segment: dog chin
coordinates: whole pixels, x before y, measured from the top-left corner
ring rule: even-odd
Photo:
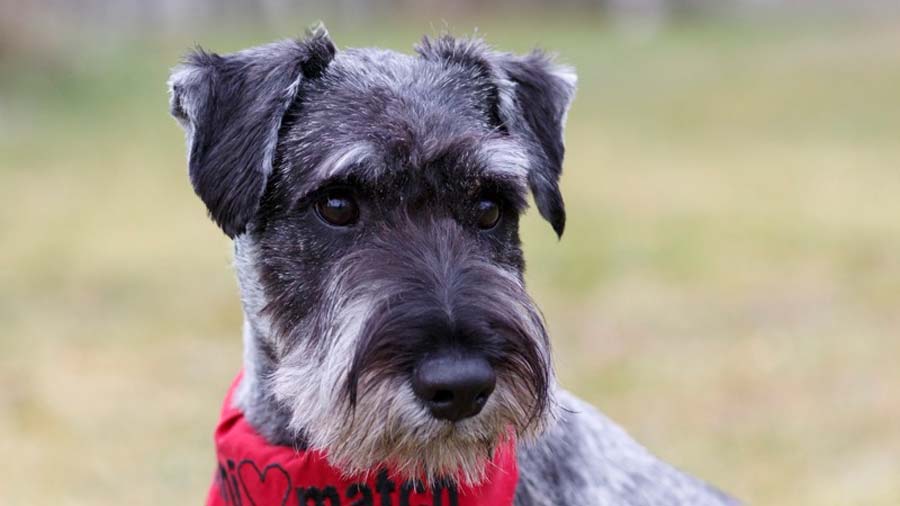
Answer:
[[[483,480],[490,461],[499,446],[521,438],[530,438],[542,425],[543,416],[529,425],[525,424],[524,414],[508,408],[500,387],[479,415],[456,422],[436,419],[417,401],[413,392],[405,381],[383,381],[360,397],[355,407],[346,406],[332,417],[315,420],[296,415],[294,419],[305,418],[305,431],[310,447],[323,450],[332,464],[349,475],[364,475],[386,465],[403,478],[424,478],[429,481],[452,479],[463,483],[478,484]],[[334,419],[344,420],[344,423],[334,423]]]
[[[423,477],[429,482],[450,478],[465,483],[478,484],[484,479],[487,467],[498,446],[511,440],[512,432],[508,427],[497,426],[486,420],[481,420],[481,415],[456,423],[432,419],[414,426],[385,430],[379,434],[370,433],[359,437],[366,427],[349,428],[344,444],[327,448],[327,453],[334,464],[352,474],[370,472],[384,464],[405,479]]]

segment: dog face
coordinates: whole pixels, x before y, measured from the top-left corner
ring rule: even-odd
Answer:
[[[325,450],[334,464],[352,473],[387,463],[408,474],[453,475],[478,483],[494,448],[506,438],[533,436],[552,416],[554,383],[547,335],[539,312],[524,289],[518,223],[530,189],[541,213],[561,235],[566,217],[558,187],[562,158],[562,124],[574,90],[574,75],[537,52],[523,57],[493,52],[480,42],[446,37],[421,42],[415,56],[370,49],[337,51],[322,28],[303,40],[279,43],[224,56],[197,52],[175,71],[171,79],[172,111],[188,132],[190,180],[215,221],[235,240],[237,265],[247,323],[248,373],[254,375],[257,393],[288,414],[288,427],[314,448]]]

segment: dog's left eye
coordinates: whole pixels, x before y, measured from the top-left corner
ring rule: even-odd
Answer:
[[[346,191],[333,191],[328,193],[318,200],[316,204],[316,211],[319,217],[328,224],[335,226],[344,227],[352,225],[358,221],[359,215],[359,208],[357,203],[351,194]]]
[[[477,205],[477,225],[483,230],[487,230],[496,226],[501,217],[500,206],[496,201],[488,199],[481,199]]]

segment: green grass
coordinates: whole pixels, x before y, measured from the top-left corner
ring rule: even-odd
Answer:
[[[559,373],[564,384],[597,405],[660,455],[755,504],[799,506],[900,504],[900,259],[900,22],[688,23],[664,30],[651,39],[634,38],[605,24],[550,19],[544,23],[481,23],[480,32],[499,48],[525,50],[537,44],[556,50],[579,70],[580,88],[567,131],[568,155],[563,185],[571,220],[562,242],[531,212],[523,225],[530,284],[554,332]],[[153,42],[80,45],[70,53],[0,62],[0,452],[9,464],[0,477],[0,504],[199,504],[212,472],[211,432],[223,391],[240,364],[240,315],[227,241],[209,221],[186,180],[183,135],[166,113],[166,71],[195,39],[216,50],[230,50],[290,34],[220,32]],[[374,44],[406,50],[429,24],[362,30],[330,27],[341,46]],[[456,32],[470,32],[471,24],[457,23]]]

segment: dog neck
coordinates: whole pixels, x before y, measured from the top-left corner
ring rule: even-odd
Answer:
[[[233,400],[235,406],[242,411],[249,424],[271,444],[305,449],[307,445],[302,433],[289,429],[291,415],[288,409],[274,399],[265,383],[275,369],[275,364],[260,347],[260,337],[251,320],[245,317],[243,332],[244,351],[243,364],[244,373]]]
[[[314,502],[322,506],[326,499],[333,506],[341,504],[342,496],[359,504],[388,506],[392,505],[427,504],[455,506],[473,506],[487,504],[494,506],[512,506],[517,487],[519,474],[514,441],[507,441],[494,452],[483,481],[475,484],[446,478],[431,480],[406,476],[399,470],[386,465],[380,465],[368,472],[349,474],[333,466],[323,452],[273,445],[264,439],[248,421],[235,399],[247,377],[245,370],[228,391],[214,438],[218,467],[207,497],[206,506],[218,506],[287,504],[293,494],[301,506]]]
[[[263,288],[256,269],[256,246],[247,233],[235,239],[234,260],[244,313],[243,336],[243,367],[244,373],[233,400],[235,407],[240,409],[251,426],[271,444],[289,446],[305,449],[307,445],[302,432],[290,429],[291,414],[289,410],[275,399],[266,383],[277,366],[274,352],[266,349],[267,343],[273,342],[270,338],[271,329],[267,318],[261,315],[265,304]]]

